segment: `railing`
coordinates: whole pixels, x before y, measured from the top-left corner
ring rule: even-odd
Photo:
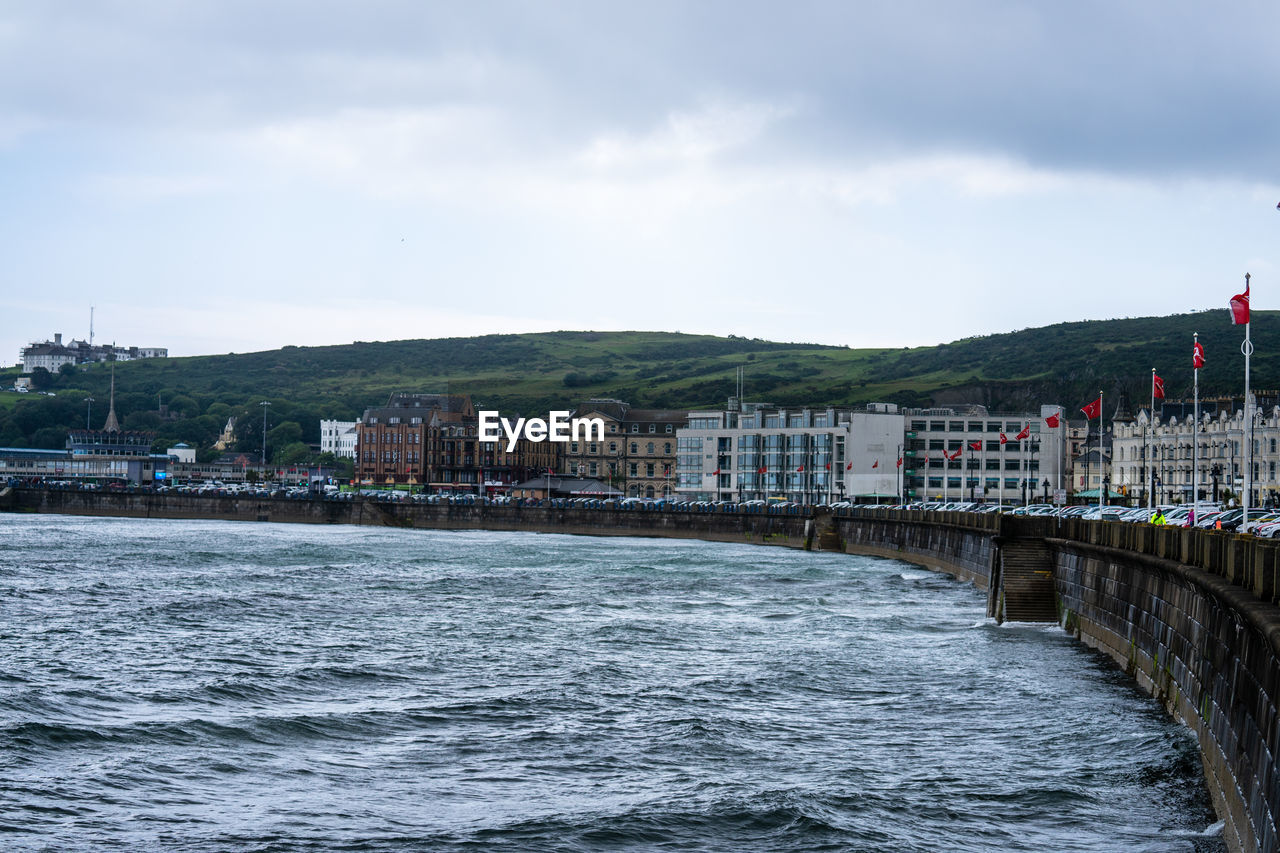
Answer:
[[[988,531],[993,535],[1011,538],[1040,538],[1093,549],[1113,549],[1195,568],[1247,590],[1262,601],[1280,605],[1280,542],[1226,531],[1151,525],[1144,523],[1101,521],[955,512],[904,511],[884,509],[852,509],[836,513],[837,517],[946,526]]]

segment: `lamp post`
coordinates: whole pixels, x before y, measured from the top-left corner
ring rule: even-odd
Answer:
[[[1043,488],[1042,497],[1042,503],[1048,504],[1047,493],[1051,484],[1047,478],[1042,483]]]
[[[262,401],[261,404],[263,415],[262,440],[262,454],[261,459],[263,480],[266,481],[266,468],[267,464],[266,453],[267,417],[267,410],[271,403],[267,401]]]

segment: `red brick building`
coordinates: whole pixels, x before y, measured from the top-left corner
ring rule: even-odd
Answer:
[[[521,438],[513,452],[507,452],[505,442],[479,442],[476,410],[469,395],[422,394],[401,392],[392,394],[386,406],[367,409],[357,424],[355,480],[367,485],[406,484],[425,486],[434,491],[504,493],[515,483],[555,467],[557,446],[549,442],[530,442]]]

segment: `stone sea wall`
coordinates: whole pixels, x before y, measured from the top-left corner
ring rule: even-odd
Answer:
[[[661,512],[539,507],[396,503],[369,501],[283,500],[229,496],[93,492],[17,489],[11,498],[11,511],[165,519],[214,519],[235,521],[365,525],[448,530],[489,530],[620,536],[654,536],[802,547],[812,538],[811,521],[803,516],[757,514]]]

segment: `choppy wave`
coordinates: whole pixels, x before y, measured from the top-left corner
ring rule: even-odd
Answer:
[[[8,850],[457,851],[766,850],[774,851],[1221,850],[1193,741],[1107,662],[1045,626],[997,626],[983,618],[984,601],[971,586],[894,561],[698,542],[191,522],[0,516],[0,653],[0,848]]]

